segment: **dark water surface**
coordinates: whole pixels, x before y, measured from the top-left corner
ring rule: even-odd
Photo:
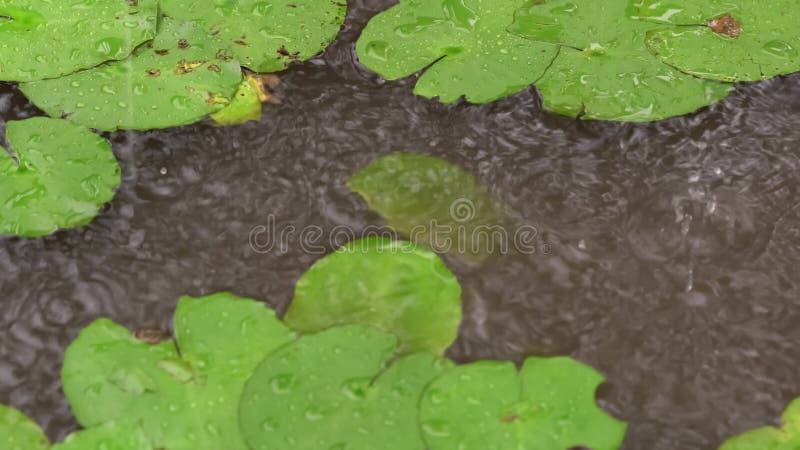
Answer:
[[[447,260],[464,286],[465,322],[449,355],[461,362],[484,358],[521,360],[528,355],[570,355],[603,371],[609,382],[598,394],[603,408],[630,424],[625,450],[698,450],[715,448],[727,437],[753,427],[776,422],[783,408],[800,392],[800,75],[739,87],[728,100],[696,114],[652,124],[583,123],[541,111],[539,95],[532,89],[492,104],[446,106],[412,95],[413,81],[385,82],[356,64],[352,44],[368,18],[390,2],[355,1],[340,39],[321,57],[285,72],[278,90],[284,104],[267,107],[262,122],[224,130],[205,123],[172,130],[109,135],[123,169],[123,184],[116,198],[91,225],[40,239],[0,238],[0,402],[18,407],[44,425],[51,436],[59,439],[76,427],[58,383],[62,352],[82,328],[101,315],[131,327],[168,326],[178,297],[226,291],[265,300],[283,312],[291,298],[295,281],[320,256],[304,253],[296,236],[282,249],[264,254],[250,248],[249,234],[273,213],[279,226],[319,226],[328,232],[343,224],[358,230],[382,220],[344,185],[350,175],[380,155],[403,150],[440,156],[474,173],[527,224],[536,226],[552,252],[498,257],[476,266]],[[12,86],[0,86],[3,121],[38,114]]]

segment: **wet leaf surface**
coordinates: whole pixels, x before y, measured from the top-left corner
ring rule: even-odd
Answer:
[[[93,128],[108,131],[120,129],[146,129],[165,128],[193,123],[206,115],[220,110],[229,103],[241,80],[241,68],[226,46],[195,24],[162,18],[159,33],[153,41],[139,48],[126,60],[108,63],[95,68],[57,79],[22,84],[20,88],[33,103],[53,117],[65,117],[69,120]]]
[[[257,72],[275,72],[283,70],[292,62],[306,60],[321,52],[337,35],[346,15],[346,0],[237,0],[224,2],[209,0],[161,0],[162,11],[172,17],[202,24],[210,33],[219,37],[233,52],[242,65]]]
[[[76,450],[154,450],[138,425],[131,423],[118,423],[110,422],[95,428],[75,432],[66,437],[63,442],[51,446],[44,433],[35,422],[14,408],[0,405],[0,447],[4,450]]]
[[[84,0],[0,0],[0,80],[29,81],[57,77],[95,66],[109,60],[118,60],[126,57],[139,45],[154,37],[156,29],[157,0],[98,0],[88,2]]]
[[[540,78],[556,54],[556,47],[524,39],[506,32],[506,27],[512,22],[514,13],[523,3],[518,0],[402,0],[399,4],[374,17],[364,30],[356,45],[359,60],[370,69],[391,80],[408,76],[427,68],[417,82],[414,93],[430,98],[438,97],[443,103],[453,103],[463,96],[472,103],[486,103],[522,90]]]
[[[107,319],[97,320],[84,330],[67,350],[62,371],[62,385],[75,415],[83,426],[92,427],[109,420],[132,420],[140,422],[147,436],[157,448],[180,449],[246,449],[239,433],[236,410],[244,383],[258,364],[268,353],[291,340],[293,334],[277,320],[273,311],[260,303],[225,293],[202,298],[182,297],[175,313],[175,340],[152,344],[140,341],[131,332]]]
[[[284,319],[290,327],[304,333],[318,332],[332,326],[352,323],[372,326],[399,336],[401,353],[425,351],[441,354],[456,338],[461,318],[461,289],[458,281],[435,253],[414,243],[383,238],[367,238],[350,242],[333,253],[316,262],[297,282],[294,298]]]
[[[690,113],[726,97],[731,89],[730,85],[695,78],[662,63],[649,52],[645,44],[647,33],[660,27],[654,24],[633,19],[636,10],[630,0],[612,0],[600,2],[589,0],[545,0],[520,8],[509,31],[539,42],[546,42],[558,45],[560,50],[556,59],[536,85],[543,95],[545,108],[567,116],[595,119],[643,122],[657,120]]]
[[[10,149],[16,157],[16,161],[0,147],[0,234],[12,234],[29,237],[47,235],[61,228],[79,227],[88,223],[97,215],[100,206],[111,200],[120,184],[120,168],[108,142],[103,138],[82,127],[60,119],[38,118],[8,122],[6,131]]]
[[[797,27],[800,4],[793,0],[775,0],[767,3],[755,0],[715,0],[700,2],[689,0],[644,0],[640,8],[640,15],[643,20],[674,25],[649,32],[647,44],[651,52],[664,62],[687,73],[710,79],[728,81],[754,81],[800,71],[800,32]]]
[[[262,103],[261,98],[264,98],[267,94],[261,91],[264,87],[259,81],[251,76],[247,76],[241,83],[231,101],[226,107],[210,116],[213,121],[221,125],[226,126],[239,125],[251,121],[259,121],[262,116]]]
[[[420,403],[420,417],[424,438],[430,450],[540,449],[559,450],[586,447],[596,450],[615,450],[621,446],[627,426],[607,415],[595,405],[595,390],[604,378],[593,369],[569,358],[554,358],[528,358],[518,373],[513,363],[507,362],[484,361],[456,367],[435,380],[426,390]]]
[[[44,433],[35,422],[16,409],[2,405],[0,405],[0,448],[7,450],[43,450],[48,449],[50,445],[48,440]]]
[[[507,220],[501,206],[477,181],[473,175],[443,159],[412,153],[399,153],[381,157],[363,168],[349,179],[348,187],[363,197],[371,208],[383,216],[390,227],[407,236],[414,242],[425,245],[438,251],[474,258],[503,253],[502,244],[508,244],[508,238],[498,242],[496,233],[508,233],[510,228],[502,227]]]
[[[720,450],[795,450],[800,448],[800,398],[791,403],[787,408],[782,417],[782,428],[768,427],[761,428],[744,433],[725,442],[720,448]]]
[[[398,351],[397,337],[366,327],[350,325],[331,328],[314,335],[306,336],[268,356],[257,369],[245,387],[240,411],[243,434],[250,447],[257,450],[299,449],[398,450],[425,450],[417,423],[419,397],[424,387],[450,365],[448,361],[425,352],[399,358],[387,367]]]

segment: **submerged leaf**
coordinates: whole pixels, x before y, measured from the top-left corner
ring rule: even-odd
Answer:
[[[152,42],[139,48],[128,59],[109,63],[61,78],[22,84],[20,88],[33,103],[53,117],[63,117],[91,128],[109,131],[120,129],[155,129],[190,124],[208,114],[218,111],[229,103],[241,80],[241,68],[226,47],[194,23],[174,21],[164,16],[161,20],[159,33]]]
[[[520,0],[401,0],[399,4],[375,16],[364,30],[356,45],[359,61],[387,79],[397,79],[427,68],[416,84],[415,93],[429,98],[438,97],[443,103],[451,103],[463,96],[472,103],[485,103],[520,91],[540,78],[555,56],[557,49],[553,46],[536,42],[508,33],[505,28],[512,22],[514,13],[524,2]]]
[[[457,280],[436,254],[413,243],[382,238],[368,238],[351,242],[314,264],[297,282],[294,298],[285,317],[286,324],[303,333],[317,332],[336,325],[349,324],[364,324],[396,335],[400,338],[402,354],[426,350],[440,355],[456,338],[461,318],[461,289]]]
[[[256,72],[276,72],[285,69],[291,62],[306,60],[321,52],[337,35],[346,15],[346,0],[233,0],[225,1],[203,0],[161,0],[162,11],[173,18],[201,23],[210,33],[219,37],[233,52],[242,65]]]
[[[101,137],[82,127],[60,119],[33,118],[21,121],[10,121],[7,126],[7,139],[17,160],[12,159],[0,146],[0,234],[13,234],[30,237],[46,235],[60,228],[77,227],[89,223],[97,214],[99,207],[114,198],[114,191],[120,184],[120,169],[108,143]]]
[[[726,81],[754,81],[800,71],[800,33],[797,26],[800,13],[800,4],[795,0],[774,0],[767,3],[760,0],[711,0],[699,2],[695,0],[642,0],[639,14],[642,20],[670,24],[675,26],[651,31],[647,38],[647,47],[662,61],[683,71],[704,78]]]
[[[255,450],[306,449],[389,450],[425,450],[417,423],[419,398],[425,386],[449,366],[449,361],[427,353],[419,353],[396,360],[391,367],[385,368],[397,352],[397,338],[367,327],[350,325],[328,329],[315,335],[306,336],[268,356],[257,369],[245,387],[240,410],[243,434],[248,445]]]
[[[437,379],[425,390],[420,405],[420,418],[424,438],[430,450],[538,449],[565,450],[583,446],[596,450],[615,450],[621,446],[627,426],[607,415],[595,405],[595,390],[603,380],[602,376],[591,368],[569,358],[527,358],[519,374],[511,362],[484,361],[456,367]]]
[[[39,426],[24,414],[17,410],[8,406],[0,405],[0,448],[7,450],[45,450],[49,448],[50,444],[46,436]]]
[[[151,344],[139,340],[125,328],[105,319],[98,320],[85,329],[67,350],[62,371],[62,382],[65,393],[79,422],[86,427],[95,426],[109,420],[134,420],[141,423],[146,434],[156,447],[174,450],[242,450],[246,448],[239,433],[236,410],[245,381],[268,353],[292,340],[292,334],[275,316],[274,312],[260,303],[226,294],[218,294],[203,298],[182,297],[175,314],[175,340]]]
[[[62,76],[83,69],[93,67],[106,61],[123,59],[129,55],[137,46],[154,37],[156,30],[157,0],[97,0],[89,2],[85,0],[0,0],[0,80],[13,81],[29,81]]]
[[[782,426],[780,429],[772,427],[765,427],[749,431],[726,441],[718,450],[795,450],[800,449],[800,399],[796,399],[787,408],[782,417]]]
[[[503,252],[508,239],[509,228],[504,226],[507,219],[501,207],[475,179],[470,173],[440,158],[411,153],[398,153],[379,158],[362,169],[348,180],[348,187],[362,196],[370,207],[385,217],[390,227],[408,236],[411,241],[422,244],[441,252],[472,257],[479,257]]]
[[[521,8],[517,13],[510,31],[538,42],[545,42],[560,46],[559,53],[552,65],[536,84],[542,93],[545,108],[564,115],[590,119],[632,121],[652,121],[689,113],[726,97],[731,89],[731,85],[695,78],[662,63],[650,53],[645,45],[646,34],[660,26],[637,20],[632,16],[637,12],[630,0],[541,0]]]
[[[125,423],[108,422],[98,427],[72,433],[61,443],[56,444],[51,447],[49,441],[40,427],[29,418],[15,409],[0,404],[0,448],[4,450],[46,450],[52,448],[52,450],[86,450],[90,449],[109,450],[154,450],[139,426],[131,422]]]

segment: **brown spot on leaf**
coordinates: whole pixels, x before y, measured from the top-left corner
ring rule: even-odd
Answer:
[[[731,14],[726,14],[718,18],[708,21],[708,26],[716,33],[720,35],[732,38],[737,38],[740,34],[742,30],[742,26],[740,22],[735,19]]]
[[[287,4],[286,6],[290,8],[295,8],[298,6],[294,4]]]
[[[178,63],[175,70],[175,74],[181,75],[188,74],[194,72],[198,68],[205,64],[207,62],[202,60],[191,61],[187,61],[182,59]]]
[[[139,1],[137,0],[128,0],[127,2],[128,6],[132,7],[136,7],[139,5]]]
[[[509,413],[504,415],[499,419],[503,422],[506,423],[512,423],[516,422],[521,419],[520,418],[517,414],[513,413]]]
[[[162,56],[169,54],[169,50],[167,49],[162,49],[160,50],[156,50],[155,53]]]
[[[232,56],[229,55],[227,50],[225,49],[221,49],[216,53],[215,58],[218,60],[222,61],[227,62],[232,60]]]
[[[277,51],[280,56],[283,57],[287,57],[293,60],[298,60],[299,58],[299,51],[297,52],[289,52],[286,48],[286,47],[282,45]]]
[[[148,76],[155,77],[161,76],[160,75],[161,73],[160,69],[148,69],[146,72]]]
[[[248,45],[247,42],[246,42],[242,40],[235,40],[234,43],[235,43],[242,46],[246,46]]]
[[[133,335],[136,339],[140,341],[151,345],[155,345],[168,340],[171,339],[171,335],[167,331],[157,328],[141,328],[134,331]]]
[[[186,49],[190,46],[189,42],[185,39],[180,39],[178,43],[178,48],[181,49]]]
[[[208,66],[208,70],[214,72],[220,72],[221,70],[221,68],[217,65],[215,64],[211,64]]]

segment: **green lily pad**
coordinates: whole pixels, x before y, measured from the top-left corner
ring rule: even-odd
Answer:
[[[247,77],[241,83],[230,104],[221,110],[210,115],[211,119],[219,125],[228,126],[238,125],[246,123],[250,121],[259,121],[262,116],[262,103],[260,99],[260,91],[261,87],[260,83],[251,77]]]
[[[139,130],[172,127],[193,123],[208,114],[218,111],[229,103],[241,80],[241,70],[237,61],[231,57],[226,47],[196,24],[175,21],[165,17],[161,19],[159,33],[153,41],[139,48],[127,60],[112,62],[58,79],[38,81],[20,85],[21,90],[37,106],[53,117],[65,117],[69,120],[99,130],[135,129]]]
[[[800,449],[800,398],[790,404],[785,411],[782,417],[782,426],[780,429],[773,427],[765,427],[750,431],[730,439],[721,446],[719,450],[795,450]]]
[[[393,450],[424,450],[425,446],[420,435],[417,419],[419,397],[427,384],[450,366],[449,361],[427,353],[419,353],[396,360],[391,367],[386,367],[397,351],[397,337],[364,326],[351,325],[329,329],[315,335],[306,336],[268,356],[257,369],[245,387],[240,410],[241,425],[246,442],[253,450],[304,449]]]
[[[633,18],[638,12],[631,0],[541,0],[523,7],[517,13],[509,31],[538,42],[552,43],[559,46],[558,55],[542,77],[535,84],[543,94],[545,108],[563,115],[591,119],[641,122],[652,121],[689,113],[725,98],[731,89],[731,85],[695,78],[662,63],[650,53],[644,44],[647,34],[661,26]]]
[[[519,374],[512,363],[485,361],[456,367],[434,381],[423,394],[420,405],[420,417],[424,438],[430,450],[542,449],[563,450],[584,446],[596,450],[612,450],[620,448],[627,426],[607,415],[595,405],[595,390],[604,379],[595,370],[569,358],[527,358]]]
[[[50,446],[49,440],[39,426],[29,418],[18,410],[4,405],[0,405],[0,448],[7,450],[47,450]]]
[[[346,0],[161,0],[162,11],[173,18],[201,23],[209,32],[216,35],[233,50],[234,56],[246,67],[257,72],[276,72],[285,69],[291,62],[309,59],[322,51],[337,35],[346,15]]]
[[[89,223],[96,215],[100,206],[114,198],[114,191],[120,184],[120,169],[108,143],[101,137],[84,128],[59,119],[32,118],[21,121],[12,121],[7,124],[7,140],[19,163],[7,155],[0,146],[0,234],[14,234],[29,237],[42,236],[53,232],[60,228],[77,227]]]
[[[767,4],[757,0],[711,0],[699,2],[694,0],[643,0],[640,9],[640,15],[643,20],[670,24],[675,26],[651,31],[647,37],[647,46],[660,60],[685,72],[704,78],[726,81],[754,81],[800,71],[800,34],[797,30],[800,3],[794,0],[773,0]]]
[[[509,240],[507,234],[511,228],[504,226],[507,219],[501,207],[470,173],[440,158],[411,153],[398,153],[379,158],[362,169],[348,180],[348,185],[351,190],[360,194],[371,208],[383,216],[393,229],[408,236],[411,241],[425,245],[438,251],[471,257],[479,257],[502,253]]]
[[[314,333],[336,325],[363,324],[398,335],[402,354],[424,351],[440,354],[456,339],[461,319],[461,289],[458,281],[437,255],[429,250],[410,242],[393,240],[386,238],[368,238],[351,242],[314,264],[297,282],[294,298],[284,319],[290,327],[303,333]]]
[[[519,91],[540,79],[557,53],[557,47],[522,38],[507,32],[506,28],[513,20],[514,13],[524,2],[520,0],[401,0],[399,4],[375,16],[366,27],[356,45],[359,60],[367,67],[390,80],[408,76],[427,68],[416,84],[415,93],[429,98],[438,97],[443,103],[451,103],[463,96],[472,103],[486,103]]]
[[[157,0],[100,0],[88,2],[84,0],[0,0],[0,81],[29,81],[50,78],[55,78],[98,65],[106,61],[124,59],[140,44],[153,38],[156,32]]]
[[[133,420],[141,423],[146,434],[156,447],[174,450],[192,450],[246,449],[239,432],[236,411],[244,384],[255,368],[270,352],[292,340],[294,335],[275,317],[274,311],[253,300],[237,298],[229,294],[218,294],[203,298],[182,297],[175,313],[175,340],[152,343],[143,342],[125,328],[105,319],[96,321],[86,328],[67,350],[62,371],[62,385],[77,419],[84,427],[92,427],[109,420]]]
[[[46,450],[52,448],[52,450],[85,450],[90,449],[113,450],[154,450],[139,426],[133,423],[118,423],[110,422],[95,428],[79,431],[71,434],[62,442],[52,446],[44,433],[38,425],[25,415],[13,408],[0,404],[0,447],[4,450]]]

